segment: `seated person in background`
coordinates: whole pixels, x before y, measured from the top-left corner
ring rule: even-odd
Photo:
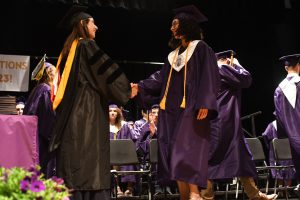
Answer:
[[[144,123],[140,128],[139,133],[139,137],[138,137],[136,142],[137,150],[138,155],[142,157],[144,161],[148,159],[149,159],[149,144],[151,140],[152,139],[157,138],[157,126],[158,120],[159,106],[158,104],[154,104],[149,111],[149,121]]]
[[[137,153],[141,161],[141,163],[143,163],[145,168],[147,168],[148,167],[144,164],[149,160],[149,153],[150,149],[149,144],[150,146],[150,141],[157,138],[157,127],[159,110],[159,106],[158,104],[154,104],[148,112],[149,112],[149,121],[140,127],[140,130],[139,137],[136,142],[137,149]],[[157,181],[154,181],[155,192],[154,195],[157,195],[163,193],[161,186],[157,184]],[[157,170],[157,164],[152,164],[151,166],[151,170],[156,172]],[[167,191],[170,195],[171,194],[171,190],[169,186],[166,187],[166,193]],[[156,179],[156,177],[154,174],[154,179]]]
[[[133,129],[133,138],[135,142],[136,142],[136,141],[139,137],[140,139],[141,129],[149,120],[148,112],[150,112],[146,109],[143,109],[141,110],[142,118],[134,122]]]
[[[109,106],[109,113],[110,133],[110,138],[111,140],[124,139],[132,139],[132,134],[130,126],[124,121],[123,116],[121,110],[117,105],[113,104],[112,104],[110,105]],[[117,195],[118,197],[127,196],[132,196],[133,194],[133,190],[134,184],[136,181],[136,179],[134,175],[127,175],[121,177],[121,182],[126,184],[126,189],[124,193],[123,193],[119,184],[118,180],[115,180],[117,185]],[[128,171],[135,170],[135,166],[129,165],[131,166],[120,166],[120,169],[117,165],[112,167],[117,170]]]
[[[17,115],[23,115],[23,111],[25,106],[25,103],[22,101],[20,101],[16,103],[16,107]]]
[[[38,127],[39,149],[39,160],[41,168],[41,172],[45,174],[46,178],[48,178],[54,175],[55,162],[53,157],[48,151],[49,143],[51,136],[54,122],[55,118],[55,114],[52,108],[51,94],[50,90],[52,85],[55,74],[55,67],[51,63],[45,62],[45,55],[33,71],[32,80],[37,80],[37,85],[31,92],[25,105],[24,111],[23,115],[36,115],[38,118]]]
[[[265,142],[265,146],[268,148],[269,154],[269,165],[271,166],[275,166],[274,150],[273,149],[271,145],[271,143],[274,138],[278,138],[277,130],[278,125],[275,119],[273,122],[269,123],[266,129],[262,134],[263,137]],[[273,179],[274,178],[277,176],[278,180],[279,178],[278,183],[279,185],[284,186],[284,185],[291,186],[292,182],[291,178],[292,179],[295,179],[295,171],[291,169],[280,170],[278,171],[274,169],[271,169]],[[292,160],[285,160],[287,161],[283,161],[277,162],[277,165],[293,165],[293,164]],[[285,180],[285,182],[282,181]],[[277,175],[276,173],[277,171]]]

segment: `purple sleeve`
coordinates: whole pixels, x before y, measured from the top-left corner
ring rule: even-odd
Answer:
[[[252,82],[252,77],[250,73],[245,69],[242,67],[238,65],[234,65],[234,67],[233,67],[226,65],[222,65],[219,69],[221,80],[222,81],[224,81],[231,86],[237,88],[246,88],[250,86]]]
[[[199,57],[199,61],[197,64],[197,71],[194,73],[197,73],[197,93],[195,109],[198,110],[201,108],[207,108],[210,112],[211,120],[217,116],[217,97],[220,86],[220,77],[216,57],[214,51],[204,42],[202,41],[198,43],[197,51],[196,49],[194,53]]]
[[[139,92],[137,98],[138,103],[144,108],[149,108],[154,104],[158,104],[160,99],[161,92],[162,86],[162,70],[158,71],[157,71],[154,73],[148,78],[139,82],[138,84]]]

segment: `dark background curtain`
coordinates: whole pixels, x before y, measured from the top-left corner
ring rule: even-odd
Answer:
[[[57,28],[57,24],[74,2],[89,6],[88,11],[94,18],[99,28],[96,38],[97,44],[111,57],[117,61],[123,61],[121,65],[131,82],[136,82],[147,77],[160,68],[160,65],[123,63],[125,61],[144,61],[163,62],[171,50],[166,46],[171,35],[170,28],[173,15],[171,9],[189,4],[194,4],[208,17],[209,21],[201,25],[204,31],[205,40],[216,52],[231,49],[237,51],[237,57],[242,65],[252,73],[253,83],[251,87],[243,91],[242,111],[243,115],[262,110],[262,115],[258,116],[256,121],[258,135],[264,130],[267,124],[275,118],[271,115],[274,111],[273,100],[273,94],[276,87],[285,76],[284,67],[278,61],[279,57],[288,54],[300,53],[299,23],[300,19],[299,0],[230,0],[226,1],[212,0],[82,0],[75,1],[64,0],[10,0],[6,2],[1,2],[1,9],[0,54],[25,55],[31,55],[31,71],[36,66],[39,57],[45,53],[50,57],[58,57],[68,33]],[[128,109],[134,108],[135,102],[131,100],[128,105]],[[29,93],[13,93],[14,95],[27,97]],[[30,82],[30,90],[36,83]],[[56,64],[56,59],[47,60]],[[0,92],[0,96],[8,93]],[[134,116],[136,116],[136,109],[134,109]]]

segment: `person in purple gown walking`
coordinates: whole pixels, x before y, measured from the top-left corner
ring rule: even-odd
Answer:
[[[211,121],[211,144],[208,174],[208,187],[204,190],[202,192],[204,199],[214,199],[213,186],[213,181],[219,180],[230,179],[238,176],[249,199],[254,200],[262,200],[275,199],[278,195],[268,195],[261,193],[257,187],[253,178],[257,176],[255,165],[252,159],[252,156],[247,146],[242,130],[240,117],[241,107],[241,90],[250,86],[252,81],[251,74],[239,64],[238,60],[234,58],[235,52],[231,50],[216,53],[216,55],[218,60],[219,72],[221,79],[221,87],[219,91],[217,100],[218,104],[218,117]]]
[[[285,79],[279,84],[274,93],[274,99],[276,119],[278,124],[282,127],[284,131],[277,136],[280,138],[287,137],[289,140],[291,148],[292,158],[295,168],[296,172],[295,177],[299,184],[296,189],[298,194],[300,193],[300,130],[300,125],[298,122],[300,118],[300,97],[299,93],[300,89],[300,79],[299,75],[300,69],[300,54],[294,54],[290,55],[284,56],[279,59],[284,65],[287,75]]]
[[[175,16],[172,22],[171,27],[172,37],[168,45],[174,49],[168,56],[162,69],[154,73],[147,79],[141,81],[137,84],[132,84],[133,91],[138,91],[138,98],[142,102],[146,102],[145,98],[156,100],[159,97],[160,106],[158,126],[158,180],[160,184],[167,185],[171,185],[172,181],[176,181],[179,188],[181,199],[185,200],[189,199],[194,200],[202,200],[198,187],[205,188],[207,176],[209,146],[210,142],[210,120],[217,116],[217,104],[216,100],[219,87],[219,77],[217,63],[214,51],[202,39],[203,34],[198,24],[208,20],[194,5],[188,5],[174,10]],[[154,98],[148,98],[150,94]],[[157,102],[151,102],[150,104],[154,104]]]

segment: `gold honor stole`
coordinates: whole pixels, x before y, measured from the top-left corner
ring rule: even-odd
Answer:
[[[56,109],[61,102],[63,98],[65,90],[68,80],[72,66],[75,55],[76,50],[78,42],[78,41],[76,38],[72,43],[67,59],[63,73],[61,77],[61,78],[56,95],[53,102],[53,110],[57,110]],[[60,54],[56,67],[56,73],[59,73],[59,68],[61,60],[62,54]]]

